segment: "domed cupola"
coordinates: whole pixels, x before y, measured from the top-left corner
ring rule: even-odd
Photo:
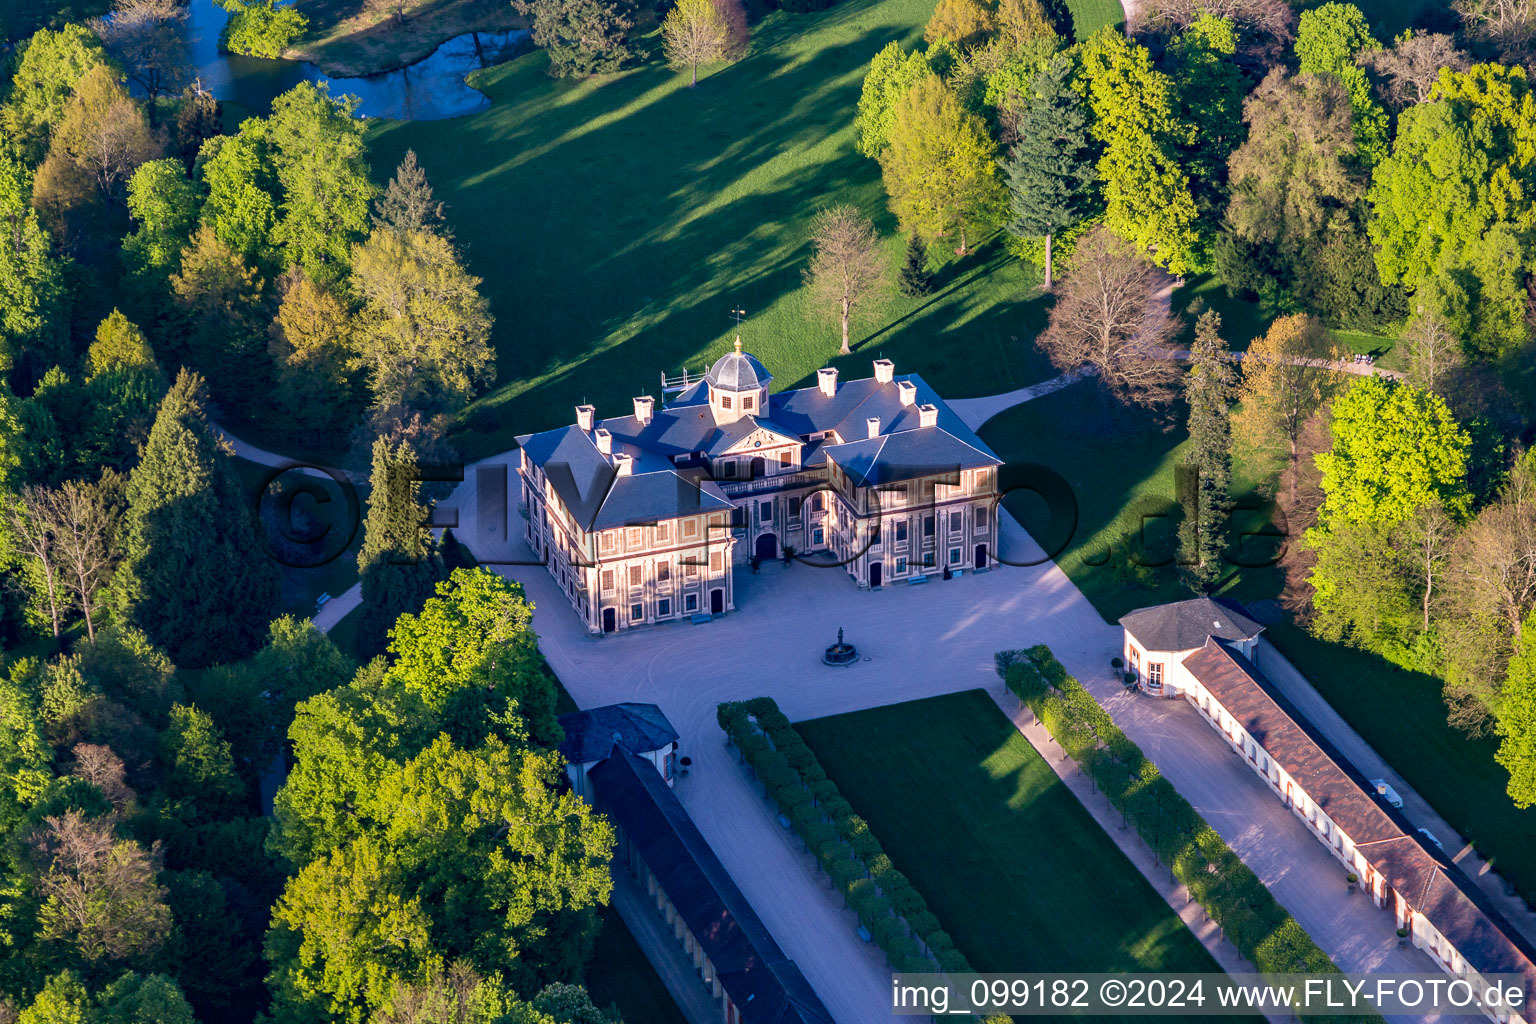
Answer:
[[[704,378],[709,390],[709,401],[717,421],[721,423],[734,422],[744,416],[765,414],[768,401],[768,388],[772,378],[762,363],[753,356],[742,351],[742,344],[739,336],[735,339],[734,352],[726,354],[714,363]]]

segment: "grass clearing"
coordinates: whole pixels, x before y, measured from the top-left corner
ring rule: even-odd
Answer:
[[[364,0],[297,0],[297,6],[311,19],[306,34],[284,53],[285,58],[313,62],[334,77],[357,77],[394,70],[423,59],[446,40],[470,32],[499,32],[524,25],[505,0],[407,0],[407,17],[398,25],[388,11],[370,10]]]
[[[1214,961],[984,692],[977,690],[795,724],[833,780],[925,898],[962,953],[981,971],[1220,971]]]
[[[1075,36],[1078,41],[1085,40],[1106,25],[1121,28],[1124,24],[1124,10],[1119,0],[1066,0],[1067,7],[1071,14]]]
[[[849,376],[868,377],[870,359],[887,356],[903,371],[919,371],[946,397],[986,394],[1039,381],[1051,372],[1029,342],[1046,318],[1037,269],[1008,255],[995,235],[964,258],[936,253],[936,292],[919,300],[891,294],[855,336],[855,355],[837,360],[837,330],[831,318],[810,315],[801,276],[809,256],[808,224],[822,206],[852,202],[876,219],[894,273],[905,243],[886,207],[877,164],[854,151],[854,113],[867,63],[887,41],[917,46],[935,0],[851,0],[810,16],[771,12],[755,24],[751,53],[742,61],[704,73],[697,88],[655,62],[617,75],[577,82],[550,79],[545,55],[537,51],[471,77],[495,101],[485,112],[452,121],[379,124],[371,136],[372,160],[380,175],[413,147],[434,184],[494,313],[499,384],[462,415],[456,440],[469,458],[507,449],[516,434],[569,422],[573,405],[590,400],[602,415],[627,414],[630,396],[656,392],[660,372],[701,371],[731,346],[733,307],[747,310],[742,340],[773,372],[777,389],[805,384],[829,361]]]
[[[1499,742],[1493,737],[1472,738],[1447,724],[1440,679],[1401,669],[1373,653],[1320,640],[1294,625],[1275,624],[1264,635],[1300,670],[1334,709],[1432,805],[1434,809],[1493,862],[1494,868],[1536,906],[1536,809],[1517,810],[1506,793],[1508,774],[1493,758]]]

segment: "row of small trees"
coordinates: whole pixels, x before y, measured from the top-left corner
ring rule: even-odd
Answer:
[[[1088,691],[1068,673],[1045,645],[1038,645],[1025,651],[1003,651],[996,654],[997,669],[1010,691],[1029,707],[1060,745],[1087,773],[1154,852],[1231,940],[1244,958],[1262,973],[1338,973],[1338,968],[1273,897],[1263,884],[1121,730]]]
[[[908,878],[896,869],[865,821],[855,813],[796,730],[770,697],[719,704],[716,720],[810,851],[896,971],[933,972],[935,964],[946,973],[970,973],[971,967]]]

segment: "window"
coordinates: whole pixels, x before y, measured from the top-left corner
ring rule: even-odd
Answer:
[[[957,533],[962,530],[963,517],[962,513],[958,511],[950,512],[950,532]]]
[[[773,516],[773,505],[772,501],[764,501],[760,503],[759,512],[760,521],[767,523],[771,523]]]
[[[1163,681],[1163,663],[1149,663],[1147,667],[1148,683],[1155,686],[1160,686]]]
[[[658,608],[657,613],[658,617],[669,617],[671,612],[669,599],[661,599],[658,603]]]
[[[630,548],[635,548],[639,547],[642,541],[642,530],[638,527],[629,527],[626,532],[626,545]]]
[[[644,609],[642,604],[631,604],[630,613],[631,621],[639,621],[643,619],[644,615]]]
[[[667,542],[670,538],[670,526],[665,523],[658,523],[655,527],[655,540],[662,542]]]
[[[695,537],[697,533],[698,524],[696,520],[690,518],[683,522],[682,533],[685,538]]]
[[[896,560],[896,567],[895,571],[896,575],[905,575],[907,571],[907,563],[908,561],[906,557],[898,557]]]
[[[642,583],[643,567],[639,565],[631,565],[628,570],[629,586],[634,587],[638,586]]]
[[[952,565],[958,564],[960,560],[960,548],[951,548],[949,551],[949,563]]]
[[[696,577],[698,574],[699,566],[698,562],[694,561],[691,557],[685,562],[685,575],[690,578]]]
[[[722,409],[732,409],[732,399],[726,395],[722,395],[720,400]]]
[[[924,567],[932,567],[935,563],[934,552],[925,552],[922,557],[922,563]]]
[[[793,497],[789,499],[789,517],[795,519],[801,517],[802,499],[797,497]]]
[[[719,573],[721,570],[721,554],[718,550],[710,553],[710,571],[713,573]]]
[[[742,410],[750,410],[754,408],[754,397],[750,395],[742,396]]]
[[[601,547],[603,551],[610,552],[614,549],[616,541],[616,534],[612,531],[604,531],[601,535]]]
[[[824,530],[820,527],[815,527],[812,532],[812,544],[818,546],[824,544]]]
[[[928,538],[933,537],[935,532],[935,517],[932,515],[926,515],[923,520],[923,537]]]
[[[904,542],[907,540],[908,526],[907,522],[903,520],[895,523],[895,538],[897,542]]]
[[[780,452],[778,457],[779,463],[781,467],[789,467],[792,463],[792,452],[787,449]]]
[[[978,531],[984,529],[988,524],[989,509],[985,506],[978,506],[975,510],[975,524]]]
[[[736,477],[737,467],[736,462],[727,460],[721,464],[721,477],[728,479],[732,479]]]
[[[693,612],[697,610],[698,604],[698,600],[697,595],[689,594],[684,597],[684,608],[685,612]]]
[[[613,590],[614,580],[614,574],[612,569],[604,569],[601,574],[601,587],[603,591],[610,592]]]
[[[662,583],[670,582],[670,562],[658,562],[656,568],[656,574],[657,582]]]

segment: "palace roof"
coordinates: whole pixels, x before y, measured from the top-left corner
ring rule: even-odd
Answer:
[[[1228,641],[1244,641],[1254,637],[1265,628],[1238,602],[1224,598],[1201,597],[1133,610],[1118,621],[1148,651],[1186,651],[1204,646],[1209,636]]]

